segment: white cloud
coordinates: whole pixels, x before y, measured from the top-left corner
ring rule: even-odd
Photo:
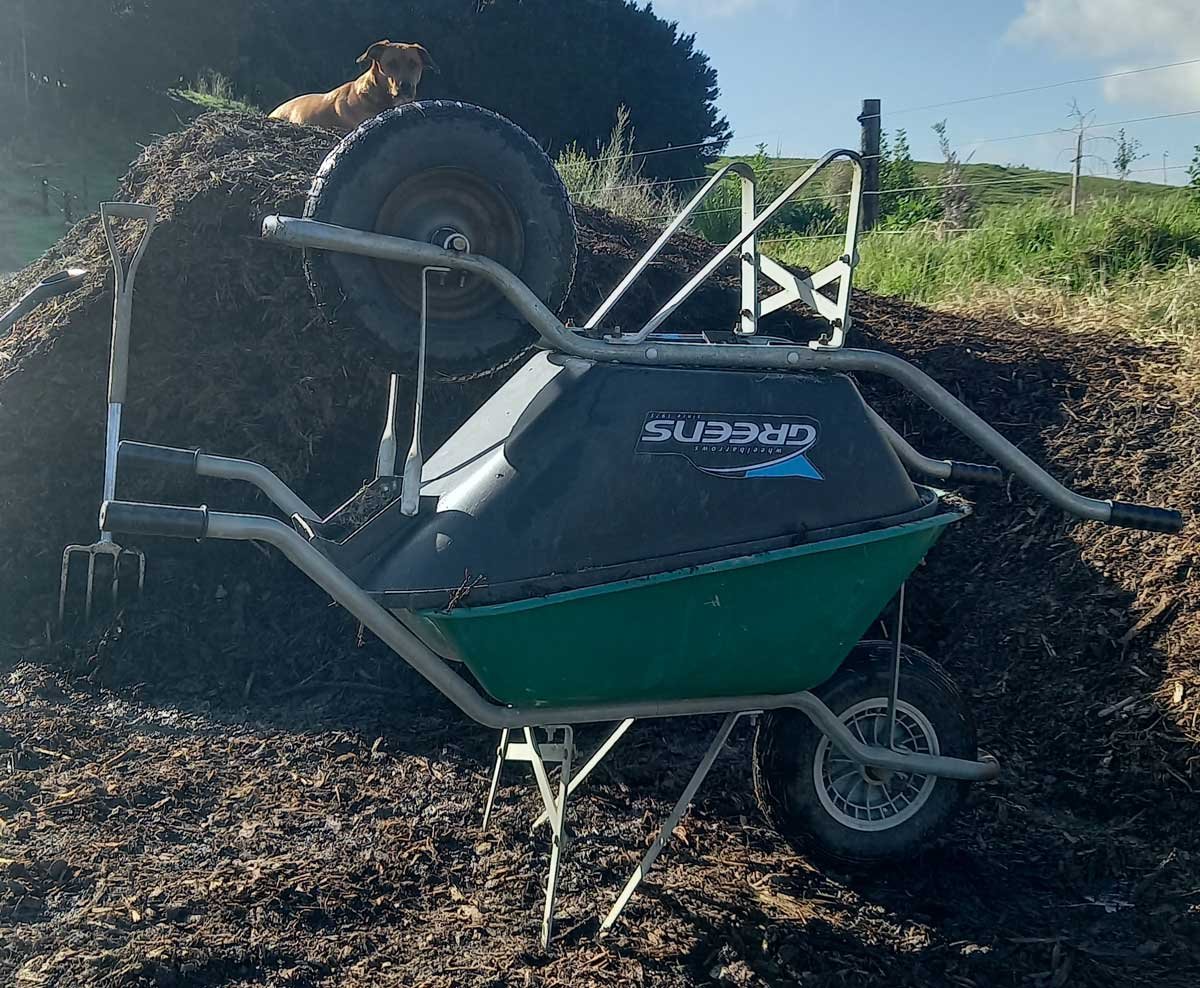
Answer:
[[[1200,57],[1200,0],[1026,0],[1024,12],[1009,28],[1010,39],[1027,42],[1044,42],[1071,55],[1087,55],[1109,60],[1103,71],[1114,72]],[[1110,101],[1141,104],[1171,110],[1200,109],[1200,63],[1104,80],[1104,93]]]

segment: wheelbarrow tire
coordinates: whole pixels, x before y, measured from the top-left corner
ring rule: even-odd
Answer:
[[[757,801],[770,824],[797,848],[845,864],[866,864],[910,858],[920,853],[942,832],[962,802],[970,783],[942,778],[893,776],[883,787],[850,774],[861,769],[846,762],[808,717],[795,709],[768,712],[760,718],[754,741],[752,772]],[[900,690],[897,708],[897,742],[902,746],[965,759],[977,758],[975,729],[964,697],[937,662],[919,650],[902,645]],[[892,643],[875,641],[858,644],[836,675],[814,691],[844,723],[864,731],[870,743],[880,724],[886,725],[886,708],[891,682]],[[866,807],[885,802],[884,794],[896,800],[893,806],[873,812]]]
[[[571,200],[554,165],[528,133],[496,113],[466,103],[427,100],[390,109],[358,127],[328,155],[313,182],[303,213],[307,219],[443,245],[450,231],[467,235],[471,253],[491,257],[515,273],[551,311],[559,311],[572,285],[576,256],[576,224]],[[305,257],[306,277],[320,309],[330,323],[366,330],[382,341],[395,357],[394,370],[414,373],[418,354],[421,267],[343,253],[308,250]],[[483,376],[509,363],[536,342],[536,333],[503,296],[480,276],[429,275],[428,353],[430,373],[446,379]]]

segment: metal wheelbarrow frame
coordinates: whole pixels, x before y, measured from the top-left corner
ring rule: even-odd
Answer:
[[[875,374],[891,379],[941,414],[1011,474],[1070,515],[1103,523],[1163,532],[1179,531],[1183,517],[1167,509],[1087,497],[1068,489],[926,374],[898,356],[873,350],[843,348],[856,246],[862,163],[853,151],[835,150],[824,156],[760,215],[753,212],[754,173],[744,164],[726,166],[702,189],[580,331],[568,329],[514,274],[490,259],[415,241],[276,215],[265,219],[262,236],[273,242],[299,248],[338,251],[476,276],[493,284],[538,332],[544,347],[594,361],[773,372],[824,371]],[[192,507],[108,501],[101,506],[101,529],[106,532],[261,542],[273,545],[472,720],[502,732],[484,817],[487,825],[504,761],[529,761],[545,811],[536,823],[549,822],[553,835],[542,927],[542,944],[550,938],[560,862],[566,838],[565,815],[568,797],[637,719],[722,714],[724,721],[663,826],[602,923],[607,931],[659,854],[740,718],[789,707],[805,714],[845,757],[874,769],[978,782],[996,777],[1000,765],[989,756],[974,760],[908,752],[889,746],[864,744],[813,692],[695,697],[669,701],[639,700],[550,706],[499,704],[478,692],[432,644],[416,615],[387,609],[298,532],[317,519],[314,511],[266,467],[255,462],[126,441],[120,450],[124,460],[170,467],[198,475],[246,481],[258,487],[294,524],[263,515],[233,514]],[[728,172],[743,179],[743,229],[638,332],[603,336],[599,322],[689,214]],[[743,274],[740,335],[753,336],[759,315],[801,298],[826,318],[831,331],[809,344],[766,345],[691,343],[654,335],[654,331],[717,268],[739,251]],[[848,159],[855,173],[844,255],[827,269],[803,280],[757,252],[754,236],[778,209],[830,162]],[[1004,482],[999,468],[930,458],[913,449],[894,429],[872,412],[902,462],[917,473],[952,482]],[[573,725],[613,721],[618,724],[583,767],[572,775],[575,759]],[[757,273],[767,274],[783,290],[759,302]],[[901,646],[897,631],[889,711],[895,710]],[[816,290],[840,278],[836,302]],[[556,793],[550,784],[547,763],[561,766]],[[546,729],[547,741],[537,740],[534,728]]]

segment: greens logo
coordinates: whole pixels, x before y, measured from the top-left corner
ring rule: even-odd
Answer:
[[[701,472],[715,476],[740,479],[757,478],[800,478],[821,481],[824,477],[805,455],[818,441],[819,423],[810,417],[688,412],[656,412],[646,415],[635,453],[682,456]]]

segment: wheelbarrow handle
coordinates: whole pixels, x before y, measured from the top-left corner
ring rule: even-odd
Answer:
[[[208,532],[209,516],[207,506],[193,507],[176,506],[116,501],[106,501],[100,507],[99,524],[102,532],[135,535],[145,535],[171,537],[201,540],[205,538]]]
[[[920,453],[885,419],[864,401],[864,405],[870,418],[881,431],[905,466],[911,470],[939,480],[971,485],[984,484],[1002,486],[1005,481],[1005,474],[998,467],[953,460],[939,460]]]
[[[0,336],[4,336],[12,326],[44,301],[50,298],[69,294],[82,286],[88,273],[88,269],[72,267],[58,272],[43,279],[27,292],[8,310],[0,316]]]
[[[1147,531],[1174,534],[1180,532],[1185,524],[1182,513],[1173,509],[1120,501],[1111,501],[1112,510],[1109,523],[1118,526]]]
[[[946,460],[949,470],[946,479],[952,482],[970,485],[981,485],[1002,486],[1005,482],[1005,473],[996,466],[951,460]]]

